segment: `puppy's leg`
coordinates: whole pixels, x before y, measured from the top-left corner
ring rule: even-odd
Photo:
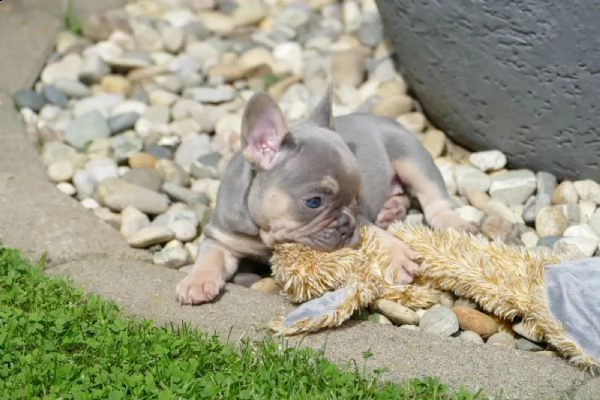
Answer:
[[[212,239],[206,238],[201,243],[199,247],[199,253],[192,271],[178,284],[176,289],[177,295],[177,300],[182,304],[202,304],[213,300],[220,292],[224,286],[226,281],[230,279],[236,271],[240,260],[235,256],[226,248],[218,242]]]
[[[410,206],[410,200],[408,196],[405,192],[402,184],[395,174],[390,184],[390,190],[388,198],[378,213],[375,224],[385,230],[394,222],[400,220],[404,220],[407,214],[407,210]]]
[[[361,225],[367,225],[372,227],[381,245],[389,254],[391,258],[390,264],[396,271],[397,284],[407,284],[413,281],[414,276],[418,273],[418,266],[414,261],[416,255],[406,244],[386,230],[369,221],[365,216],[359,214],[358,220]]]
[[[444,182],[435,164],[427,165],[419,165],[412,160],[408,159],[393,161],[393,170],[397,173],[401,180],[407,184],[417,197],[423,209],[424,214],[427,221],[432,227],[441,228],[452,228],[475,233],[479,230],[474,224],[462,219],[456,211],[453,206],[448,195]]]
[[[381,228],[387,230],[390,225],[396,221],[400,220],[404,220],[407,214],[407,202],[408,198],[404,195],[397,195],[391,197],[387,199],[385,203],[378,213],[376,220],[376,225]]]
[[[389,264],[397,269],[397,284],[407,284],[412,282],[414,277],[418,272],[418,266],[414,261],[416,254],[403,242],[386,230],[385,230],[376,226],[374,227],[377,236],[383,248],[389,252],[391,259]]]

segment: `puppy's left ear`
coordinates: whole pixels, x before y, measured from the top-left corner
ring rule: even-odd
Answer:
[[[268,170],[272,168],[285,157],[293,141],[290,135],[283,113],[275,101],[265,93],[256,93],[249,101],[245,108],[242,120],[242,154],[247,161],[259,169]]]
[[[312,112],[308,118],[308,120],[314,123],[318,126],[329,129],[334,130],[334,126],[332,109],[333,93],[333,85],[331,80],[329,80],[326,91],[324,95],[316,107]]]

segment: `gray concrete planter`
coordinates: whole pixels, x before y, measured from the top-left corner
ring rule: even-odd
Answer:
[[[600,179],[600,42],[600,1],[563,2],[536,0],[517,2],[505,0],[468,2],[442,1],[377,0],[383,19],[386,33],[393,46],[405,76],[433,122],[445,130],[452,139],[474,150],[499,149],[508,154],[510,166],[514,168],[524,167],[549,171],[563,178],[585,178]]]

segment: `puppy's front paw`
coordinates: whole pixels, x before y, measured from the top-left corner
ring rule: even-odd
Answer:
[[[418,264],[414,261],[418,256],[402,241],[385,230],[379,229],[377,231],[382,246],[389,252],[391,258],[390,263],[391,267],[396,271],[396,283],[401,284],[408,284],[412,282],[414,278],[418,273]]]
[[[178,284],[176,289],[177,297],[177,301],[183,304],[197,305],[209,302],[216,298],[225,284],[224,280],[219,274],[203,272],[192,272]]]

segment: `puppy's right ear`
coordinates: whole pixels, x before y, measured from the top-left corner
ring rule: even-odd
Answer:
[[[282,111],[278,105],[274,102],[270,96],[265,93],[256,93],[251,98],[245,108],[242,121],[242,154],[247,161],[259,169],[265,170],[269,170],[283,157],[284,153],[282,146],[284,138],[289,131]]]

